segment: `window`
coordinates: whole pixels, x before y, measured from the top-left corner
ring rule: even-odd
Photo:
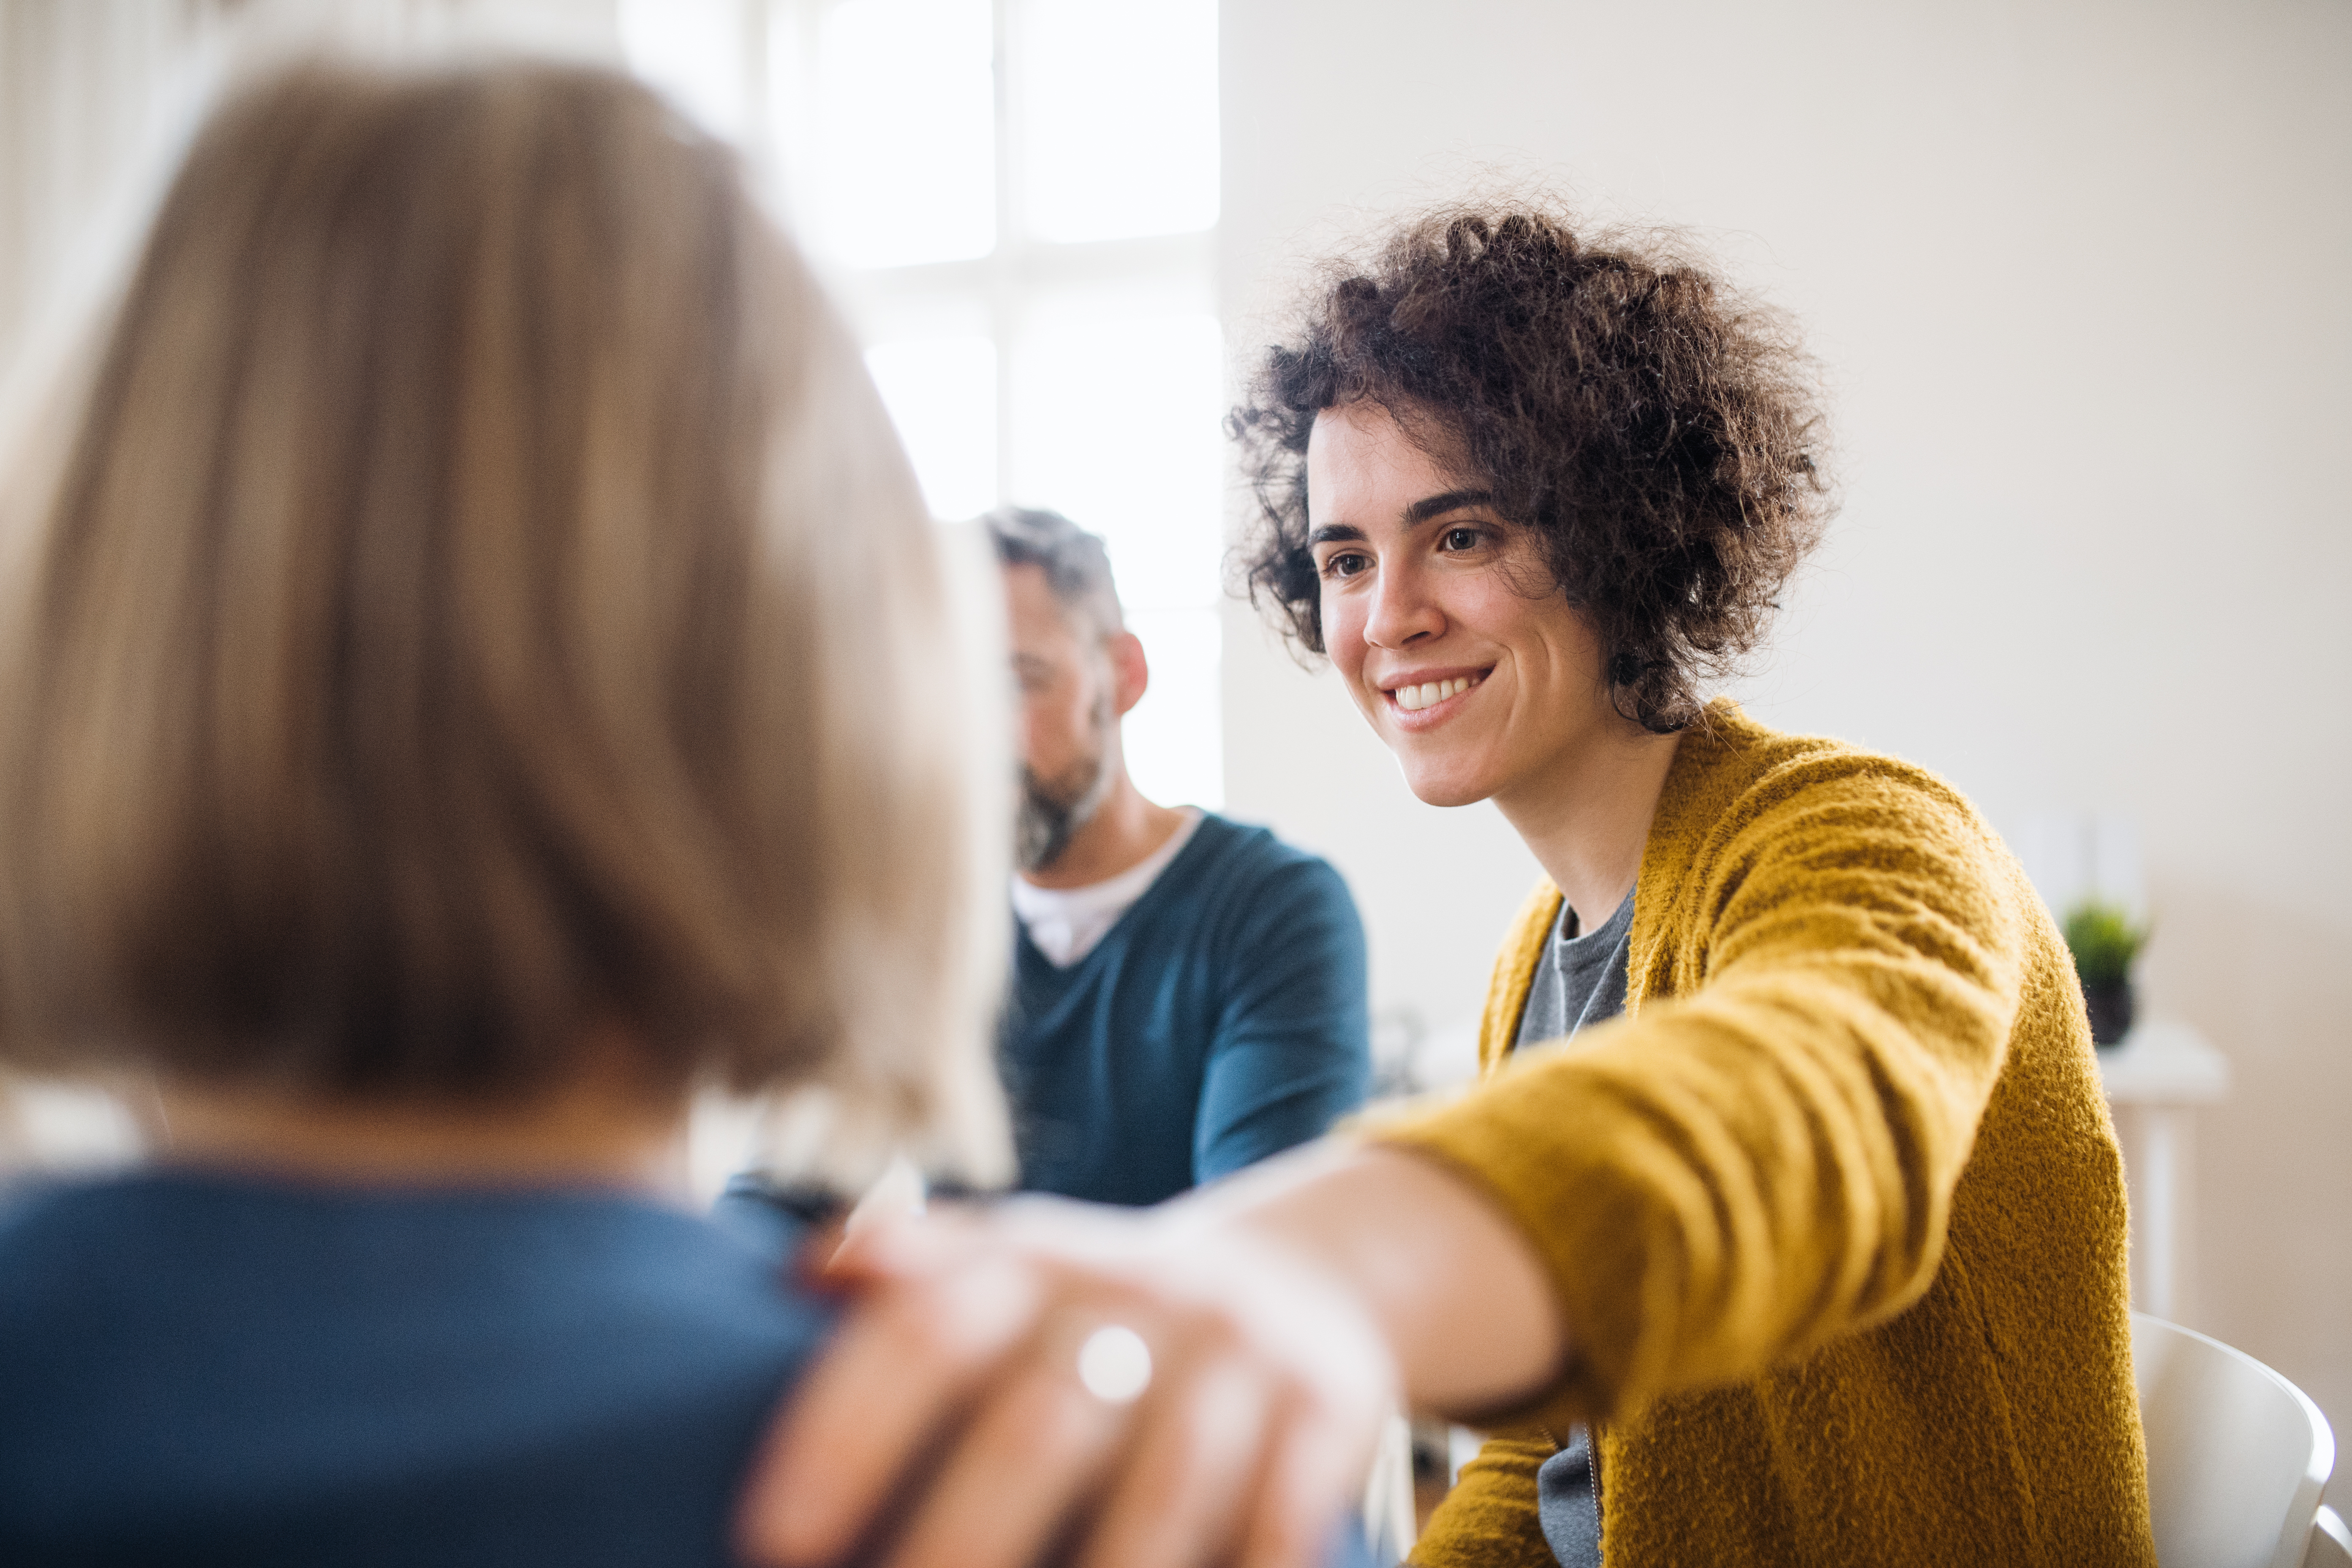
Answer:
[[[841,294],[936,515],[956,519],[1006,501],[1055,508],[1107,539],[1130,621],[1152,661],[1152,688],[1125,726],[1129,764],[1144,793],[1165,803],[1223,804],[1219,683],[1223,351],[1214,293],[1214,227],[1219,213],[1215,0],[622,0],[622,40],[633,67],[711,127],[740,141],[768,178],[779,205]]]

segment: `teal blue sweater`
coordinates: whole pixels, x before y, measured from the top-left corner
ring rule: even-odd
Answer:
[[[778,1402],[827,1331],[834,1309],[798,1284],[790,1266],[802,1231],[781,1211],[746,1212],[729,1228],[647,1202],[593,1191],[330,1189],[255,1179],[152,1172],[0,1195],[0,1562],[12,1565],[234,1564],[237,1568],[368,1568],[424,1563],[487,1568],[726,1568],[737,1485]]]
[[[1013,1106],[1022,1187],[1106,1203],[1149,1205],[1314,1137],[1361,1102],[1370,1082],[1364,934],[1345,883],[1325,861],[1279,842],[1270,832],[1207,815],[1171,864],[1092,951],[1067,970],[1055,968],[1015,923],[1013,984],[1000,1037],[1000,1066]]]
[[[835,1306],[810,1293],[793,1266],[804,1229],[783,1207],[736,1193],[712,1223],[648,1202],[597,1192],[322,1188],[253,1179],[152,1172],[0,1192],[0,1563],[10,1568],[730,1568],[737,1488],[782,1398],[829,1331]],[[1360,1534],[1339,1521],[1324,1568],[1372,1568]]]

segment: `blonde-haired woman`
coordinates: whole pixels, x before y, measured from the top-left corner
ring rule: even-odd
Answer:
[[[681,1137],[691,1091],[819,1086],[869,1129],[985,1173],[1003,1140],[974,1003],[997,949],[966,915],[996,896],[961,776],[985,730],[950,680],[944,581],[912,482],[854,353],[791,249],[758,216],[731,158],[624,79],[583,68],[509,63],[394,72],[321,64],[278,71],[229,99],[196,140],[87,360],[42,412],[62,440],[22,442],[4,498],[13,515],[0,722],[0,1058],[17,1067],[152,1076],[166,1135],[156,1163],[123,1177],[20,1189],[0,1203],[0,1561],[691,1563],[728,1561],[731,1493],[765,1416],[820,1337],[826,1311],[788,1281],[789,1225],[753,1242],[683,1212]]]

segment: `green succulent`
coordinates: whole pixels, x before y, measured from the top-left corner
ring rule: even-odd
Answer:
[[[2080,980],[2085,987],[2118,984],[2126,979],[2131,964],[2149,936],[2149,926],[2134,921],[2120,906],[2089,900],[2074,907],[2063,919],[2063,934],[2073,956]]]

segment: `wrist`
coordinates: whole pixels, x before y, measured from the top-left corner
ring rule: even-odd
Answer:
[[[1327,1141],[1168,1207],[1168,1223],[1213,1226],[1307,1270],[1349,1301],[1387,1344],[1407,1401],[1417,1408],[1458,1412],[1497,1407],[1530,1397],[1556,1377],[1569,1352],[1569,1338],[1541,1258],[1529,1240],[1481,1188],[1437,1161],[1391,1147]]]

